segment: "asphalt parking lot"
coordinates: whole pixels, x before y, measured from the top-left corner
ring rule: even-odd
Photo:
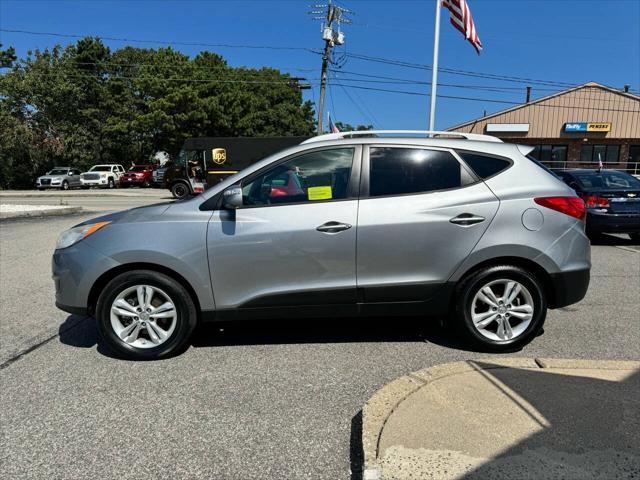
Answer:
[[[178,357],[156,362],[130,362],[117,359],[98,341],[94,319],[71,316],[55,309],[49,261],[58,233],[96,213],[75,216],[0,222],[0,426],[1,430],[0,475],[4,478],[195,478],[238,479],[267,478],[361,478],[360,411],[364,402],[382,385],[408,372],[446,362],[485,358],[434,325],[403,320],[385,321],[328,319],[300,322],[254,322],[197,330],[190,349]],[[591,287],[582,303],[548,313],[544,333],[514,356],[598,359],[640,359],[640,247],[623,238],[607,236],[592,247],[593,265]],[[134,200],[94,200],[100,212],[124,208]]]

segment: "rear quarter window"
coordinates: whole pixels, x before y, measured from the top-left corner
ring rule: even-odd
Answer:
[[[506,169],[511,165],[511,162],[505,159],[495,157],[483,154],[473,152],[457,151],[457,152],[465,162],[476,174],[480,179],[485,179],[497,174]]]

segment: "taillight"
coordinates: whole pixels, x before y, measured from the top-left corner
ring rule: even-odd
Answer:
[[[585,202],[580,198],[572,196],[555,196],[553,197],[542,197],[534,198],[535,203],[545,207],[562,213],[583,221],[586,217],[586,211]]]
[[[588,209],[589,208],[609,208],[610,206],[609,199],[595,195],[590,195],[582,195],[581,197],[584,201]]]

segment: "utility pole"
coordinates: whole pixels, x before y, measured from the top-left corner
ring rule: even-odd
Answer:
[[[321,26],[322,37],[325,42],[322,58],[321,78],[318,110],[317,135],[323,134],[323,121],[325,97],[327,78],[327,72],[331,51],[334,46],[344,44],[344,35],[340,28],[340,24],[350,24],[351,20],[347,19],[345,15],[353,12],[345,8],[335,5],[329,0],[327,4],[319,4],[311,6],[316,10],[310,11],[314,19],[322,21]],[[337,26],[337,30],[333,29],[334,22]]]

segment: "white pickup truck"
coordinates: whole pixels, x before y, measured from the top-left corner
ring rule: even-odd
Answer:
[[[124,167],[119,164],[106,164],[102,165],[96,165],[90,168],[89,171],[82,173],[81,177],[82,187],[85,188],[89,188],[93,186],[99,187],[114,188],[119,184],[119,180],[121,176],[125,171]]]

